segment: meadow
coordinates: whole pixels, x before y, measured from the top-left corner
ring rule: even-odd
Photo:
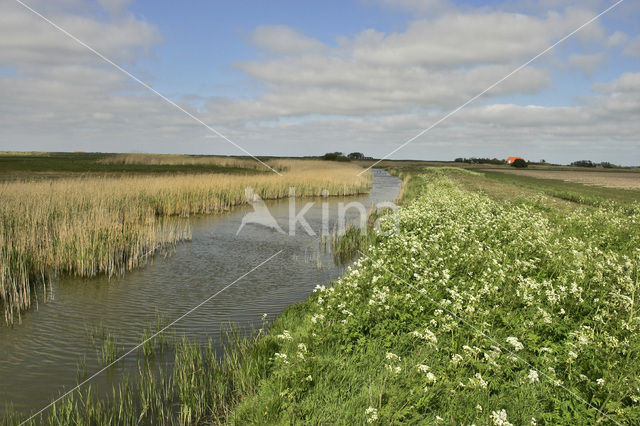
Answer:
[[[597,205],[550,196],[543,191],[497,181],[480,173],[456,169],[402,169],[393,171],[404,177],[403,206],[397,213],[400,228],[389,236],[370,238],[359,257],[343,277],[330,285],[319,285],[307,301],[289,307],[268,329],[266,324],[253,336],[228,338],[224,357],[220,358],[210,349],[183,341],[175,346],[176,370],[159,377],[143,369],[138,384],[123,383],[105,400],[86,391],[62,401],[43,418],[51,423],[84,424],[107,421],[130,425],[139,422],[194,424],[204,423],[255,424],[406,424],[636,424],[640,422],[640,249],[640,205],[632,199],[620,202],[604,199]]]
[[[144,172],[119,169],[121,162],[118,156],[79,155],[77,165],[66,156],[47,155],[36,155],[31,163],[22,156],[14,156],[21,160],[14,164],[5,155],[5,168],[22,170],[27,177],[0,182],[0,192],[3,202],[0,206],[0,302],[7,325],[20,320],[20,314],[33,303],[36,288],[60,274],[90,277],[99,274],[115,275],[140,266],[156,253],[190,237],[188,217],[193,215],[219,213],[246,202],[245,188],[251,187],[263,200],[289,197],[289,188],[294,187],[298,197],[319,196],[325,189],[333,196],[368,192],[370,175],[356,176],[360,168],[352,164],[307,160],[269,160],[284,176],[279,176],[270,171],[257,171],[252,163],[250,168],[245,168],[247,159],[210,158],[207,164],[176,164],[176,156],[170,156],[163,162],[154,156],[146,161],[144,156],[136,156],[137,163],[129,166],[152,167]],[[205,167],[194,174],[180,167]],[[39,172],[57,173],[56,178],[43,178]],[[102,164],[106,158],[115,158],[116,164]],[[103,167],[115,167],[104,173]],[[154,167],[170,167],[161,170]]]

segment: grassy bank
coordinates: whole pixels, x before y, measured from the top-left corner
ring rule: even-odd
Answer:
[[[141,370],[140,385],[123,384],[109,399],[97,399],[87,392],[66,401],[47,413],[50,423],[69,422],[79,424],[107,421],[169,423],[292,424],[407,424],[637,424],[640,420],[640,300],[638,211],[613,205],[595,207],[562,201],[528,189],[518,197],[522,188],[513,185],[491,189],[495,181],[463,171],[430,170],[421,175],[406,174],[405,205],[397,215],[400,225],[398,232],[374,240],[363,257],[332,286],[319,286],[308,301],[289,307],[270,327],[259,332],[257,338],[232,338],[222,362],[207,348],[184,343],[176,349],[176,370],[160,380]]]
[[[53,275],[60,274],[91,276],[98,274],[116,274],[139,266],[160,249],[190,237],[188,223],[181,219],[191,215],[217,213],[246,202],[245,188],[250,187],[265,200],[288,197],[290,187],[296,188],[296,196],[319,196],[325,188],[332,195],[358,194],[369,190],[369,176],[355,176],[360,169],[355,165],[318,161],[275,160],[273,166],[283,170],[283,177],[273,173],[249,174],[159,174],[77,177],[0,183],[3,202],[0,206],[0,298],[5,320],[9,324],[18,319],[21,311],[30,307],[34,285],[45,282]]]
[[[270,375],[232,412],[231,423],[289,423],[292,419],[310,423],[367,423],[526,424],[636,423],[640,421],[639,336],[640,317],[637,246],[618,237],[623,232],[638,242],[637,222],[640,217],[612,208],[567,210],[564,223],[547,219],[544,203],[497,201],[486,196],[461,190],[440,171],[413,178],[405,194],[416,197],[400,214],[401,232],[379,242],[333,287],[320,288],[309,301],[288,310],[274,325],[271,338],[279,344],[272,354]]]

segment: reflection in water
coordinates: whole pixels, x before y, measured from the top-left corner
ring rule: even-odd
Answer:
[[[323,203],[329,218],[330,230],[336,228],[338,203],[361,202],[368,208],[382,201],[393,201],[399,192],[401,181],[381,170],[374,170],[372,190],[368,196],[297,200],[297,213],[308,201],[314,204],[304,216],[317,236],[309,236],[300,225],[294,235],[289,235],[289,200],[266,202],[267,207],[285,233],[247,222],[238,234],[244,214],[254,210],[248,205],[224,215],[190,218],[193,241],[179,245],[168,257],[161,256],[145,267],[116,278],[100,277],[91,279],[63,278],[51,286],[52,300],[25,314],[21,325],[0,328],[0,413],[10,403],[19,411],[29,411],[41,408],[63,389],[69,389],[77,383],[78,360],[86,356],[86,367],[89,372],[98,370],[97,355],[87,336],[87,330],[101,325],[116,334],[119,345],[127,349],[139,343],[144,329],[155,323],[158,314],[169,319],[177,318],[280,250],[281,254],[232,286],[172,327],[173,333],[197,340],[218,339],[221,325],[231,322],[245,327],[258,325],[262,314],[267,313],[271,319],[289,305],[306,299],[316,284],[322,284],[339,277],[344,268],[334,265],[331,252],[321,249]],[[116,378],[104,373],[91,382],[93,386],[109,383]],[[136,359],[134,354],[121,362],[120,369],[136,365]],[[357,210],[348,211],[351,220],[357,222]]]

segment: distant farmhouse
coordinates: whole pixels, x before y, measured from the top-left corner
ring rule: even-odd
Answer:
[[[521,157],[508,157],[507,161],[506,162],[507,165],[511,165],[515,160],[520,159],[524,161],[525,161],[525,159]]]

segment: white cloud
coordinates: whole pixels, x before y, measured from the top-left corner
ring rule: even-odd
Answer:
[[[429,15],[436,15],[445,12],[451,11],[456,9],[456,6],[448,0],[380,0],[380,3],[395,8],[403,8],[422,16]]]
[[[606,61],[608,57],[606,53],[602,52],[601,53],[591,54],[574,54],[569,56],[569,63],[583,73],[587,78],[591,78],[595,73]]]
[[[438,13],[426,10],[403,31],[384,33],[371,29],[328,45],[286,26],[259,26],[250,40],[263,51],[258,59],[237,64],[238,69],[249,76],[263,89],[260,95],[248,98],[193,98],[205,106],[198,111],[200,117],[254,154],[306,155],[335,150],[356,151],[382,156],[494,82],[595,14],[586,10],[569,9],[536,15],[488,10],[460,10],[445,2],[430,2],[439,6]],[[12,2],[0,3],[0,71],[0,109],[0,149],[147,151],[237,154],[237,150],[179,112],[141,88],[82,47]],[[618,162],[640,163],[638,136],[640,132],[640,73],[627,73],[610,82],[594,86],[595,96],[583,98],[574,106],[525,106],[508,103],[492,104],[497,96],[534,94],[551,87],[554,67],[564,69],[566,61],[589,75],[605,60],[604,54],[582,53],[608,46],[623,46],[626,42],[619,31],[609,35],[598,22],[581,33],[581,43],[573,44],[571,58],[560,48],[512,76],[482,98],[408,146],[395,157],[451,159],[456,156],[504,156],[516,154],[567,162],[581,157]],[[96,12],[97,5],[79,0],[39,1],[35,4],[56,22],[119,63],[135,68],[137,61],[163,39],[156,27],[126,12],[127,1],[101,1],[101,6],[110,13]],[[624,50],[629,54],[633,41]]]
[[[608,48],[614,48],[619,46],[623,44],[628,41],[628,36],[624,33],[620,31],[615,31],[614,33],[610,35],[607,39],[606,46]]]
[[[629,43],[627,45],[624,49],[623,52],[626,56],[635,57],[640,57],[640,37],[637,37]]]
[[[131,0],[98,0],[99,3],[104,9],[113,14],[116,15],[123,13],[126,9]]]
[[[371,31],[363,33],[349,44],[353,51],[353,58],[366,63],[403,66],[421,65],[446,67],[475,65],[481,63],[509,63],[530,58],[549,46],[556,37],[573,27],[574,19],[556,14],[551,14],[545,19],[513,13],[494,12],[492,13],[456,13],[446,15],[434,20],[421,20],[412,22],[405,32],[385,35]]]
[[[570,15],[551,13],[544,18],[504,12],[484,13],[455,11],[432,19],[413,21],[404,32],[386,34],[373,30],[366,30],[351,38],[340,38],[337,47],[332,47],[281,26],[258,28],[252,40],[277,56],[260,60],[240,63],[238,67],[262,84],[267,93],[255,99],[212,105],[217,116],[232,120],[234,114],[261,120],[276,119],[280,116],[301,116],[311,114],[379,114],[415,108],[449,108],[465,101],[507,74],[551,44],[553,40],[583,22],[585,11]],[[530,66],[515,74],[490,92],[488,96],[516,93],[536,93],[551,84],[548,69]]]
[[[253,31],[251,39],[255,45],[269,51],[282,54],[304,54],[324,49],[324,45],[320,42],[311,38],[306,37],[297,31],[287,26],[278,25],[276,26],[263,26],[259,27]]]

